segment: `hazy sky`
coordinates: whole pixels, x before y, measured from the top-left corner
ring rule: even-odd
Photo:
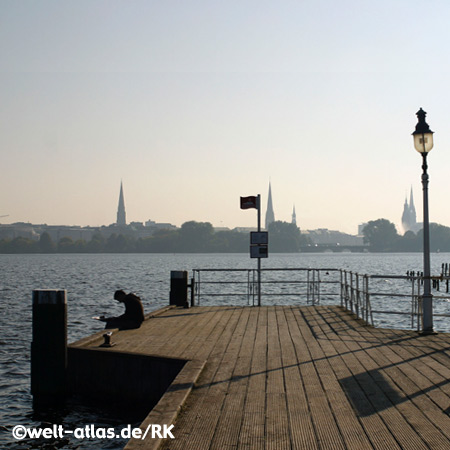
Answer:
[[[356,234],[360,222],[386,217],[399,226],[405,197],[413,185],[418,221],[422,215],[421,156],[414,150],[412,137],[418,108],[423,107],[435,136],[435,146],[429,156],[430,190],[430,220],[450,226],[449,183],[450,157],[450,1],[383,0],[276,0],[207,0],[86,0],[46,1],[0,0],[0,146],[1,152],[0,215],[9,214],[1,223],[26,222],[56,224],[97,225],[115,223],[121,179],[123,180],[127,220],[167,222],[179,225],[188,220],[207,221],[216,226],[256,226],[255,210],[239,210],[239,196],[262,194],[264,216],[270,178],[276,219],[289,221],[294,203],[301,229],[328,228]]]

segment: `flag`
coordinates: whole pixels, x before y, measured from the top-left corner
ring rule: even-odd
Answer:
[[[240,197],[240,208],[243,209],[248,209],[253,208],[257,209],[258,208],[257,203],[257,197],[255,196],[249,196],[247,197]]]

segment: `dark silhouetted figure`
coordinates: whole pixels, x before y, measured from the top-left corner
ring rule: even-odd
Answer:
[[[144,320],[144,311],[142,303],[139,297],[132,293],[127,294],[122,290],[117,290],[114,295],[114,299],[125,304],[125,313],[121,316],[103,319],[106,323],[105,329],[112,328],[118,328],[122,330],[139,328]]]

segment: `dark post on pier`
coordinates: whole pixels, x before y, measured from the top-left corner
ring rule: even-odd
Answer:
[[[31,389],[34,407],[58,404],[64,399],[66,391],[67,347],[67,303],[65,290],[33,290],[33,306],[31,360]]]
[[[182,306],[184,307],[188,305],[188,299],[187,295],[188,289],[188,271],[171,271],[170,290],[170,305]]]

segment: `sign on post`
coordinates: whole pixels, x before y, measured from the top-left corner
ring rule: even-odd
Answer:
[[[250,232],[250,258],[268,258],[268,232],[264,231],[264,232],[259,231],[257,232]]]
[[[253,246],[250,246],[250,257],[253,258],[267,258],[268,256],[268,246],[264,245],[257,245]]]
[[[262,232],[250,232],[250,241],[251,245],[268,245],[268,234],[267,230]]]

